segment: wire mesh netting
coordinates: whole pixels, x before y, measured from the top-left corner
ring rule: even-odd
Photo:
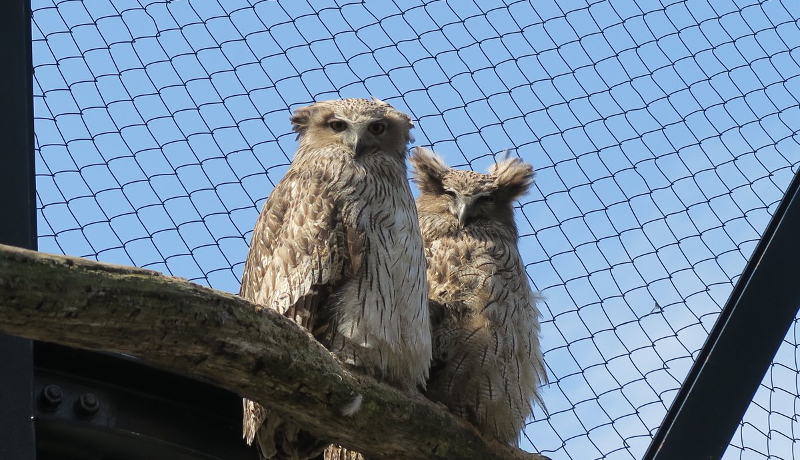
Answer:
[[[532,285],[545,294],[542,340],[551,383],[544,391],[547,415],[538,407],[523,436],[520,447],[558,459],[635,459],[642,456],[800,161],[800,29],[800,5],[793,0],[669,1],[368,1],[116,1],[32,1],[39,249],[150,268],[236,293],[252,229],[261,205],[288,167],[297,143],[288,123],[290,110],[320,99],[377,96],[413,116],[417,144],[431,146],[452,165],[484,171],[505,148],[537,167],[537,185],[519,204],[520,246]],[[798,327],[792,327],[724,458],[792,458],[798,436]]]
[[[800,457],[800,436],[798,422],[798,395],[800,391],[798,384],[798,377],[800,366],[798,362],[798,348],[800,344],[800,326],[795,319],[777,354],[728,448],[725,458],[736,459],[792,459]]]

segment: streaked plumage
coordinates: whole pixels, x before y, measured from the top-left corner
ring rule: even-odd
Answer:
[[[276,310],[306,328],[343,361],[411,393],[426,382],[431,354],[424,256],[415,205],[406,177],[405,159],[411,119],[380,100],[350,99],[321,102],[297,110],[291,119],[300,143],[291,167],[267,199],[254,230],[242,282],[240,295],[264,307]],[[244,435],[248,443],[257,437],[264,458],[301,459],[318,455],[327,444],[286,422],[252,401],[245,400]]]
[[[366,460],[364,456],[359,453],[346,449],[340,446],[332,445],[325,450],[325,454],[323,460]]]
[[[426,394],[430,399],[444,403],[451,411],[475,424],[485,434],[512,445],[517,443],[526,418],[531,414],[533,402],[541,403],[538,387],[547,380],[539,343],[539,313],[536,304],[540,297],[531,290],[517,246],[518,235],[513,212],[513,200],[526,192],[533,181],[533,168],[519,159],[506,159],[491,167],[488,174],[451,169],[431,151],[417,147],[411,159],[415,180],[421,191],[417,204],[427,260],[434,357]]]

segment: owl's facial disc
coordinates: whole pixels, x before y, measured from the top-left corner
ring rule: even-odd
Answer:
[[[490,193],[466,194],[462,194],[449,189],[445,189],[444,193],[449,196],[451,201],[450,206],[451,211],[457,218],[461,227],[465,227],[471,219],[482,216],[483,207],[492,205],[494,200]]]
[[[386,132],[387,124],[384,120],[372,120],[355,125],[357,136],[357,140],[354,149],[355,156],[358,157],[370,153],[379,147],[381,136]]]

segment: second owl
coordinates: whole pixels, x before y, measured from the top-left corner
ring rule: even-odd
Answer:
[[[484,434],[509,444],[516,445],[525,420],[531,414],[533,402],[541,403],[538,387],[547,380],[539,344],[538,295],[531,290],[517,246],[518,234],[514,220],[513,201],[527,191],[533,180],[533,167],[515,158],[502,161],[490,168],[489,174],[451,169],[431,151],[417,147],[411,159],[414,169],[414,178],[421,191],[417,204],[428,267],[429,294],[433,344],[433,364],[426,392],[430,399],[444,403],[451,411],[475,424]]]

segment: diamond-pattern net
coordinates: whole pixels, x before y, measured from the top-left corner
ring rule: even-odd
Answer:
[[[452,165],[484,171],[505,148],[537,167],[537,185],[519,204],[520,245],[532,285],[545,294],[542,340],[552,384],[543,391],[549,414],[537,409],[524,434],[520,447],[559,459],[638,459],[646,449],[800,161],[800,4],[792,0],[580,1],[317,1],[174,0],[32,1],[39,249],[150,268],[236,293],[254,222],[262,203],[287,169],[296,144],[288,122],[291,109],[322,99],[377,96],[413,116],[417,144],[431,146]],[[798,436],[798,327],[791,329],[724,458],[792,458]]]

